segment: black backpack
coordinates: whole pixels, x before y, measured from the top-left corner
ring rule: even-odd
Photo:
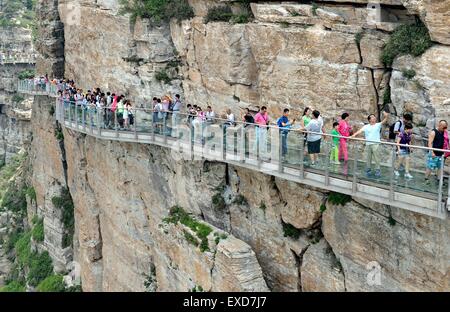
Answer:
[[[400,123],[399,130],[402,126],[402,121],[400,120],[398,120],[389,127],[389,139],[393,139],[392,140],[396,139],[397,134],[394,132],[395,126],[398,123]]]

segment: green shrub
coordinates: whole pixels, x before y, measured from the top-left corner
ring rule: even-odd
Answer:
[[[204,18],[204,23],[206,24],[210,22],[220,22],[218,21],[226,22],[230,21],[233,15],[232,11],[230,7],[226,5],[219,5],[221,6],[210,7],[207,12],[206,16]]]
[[[406,69],[402,71],[402,73],[403,77],[404,77],[409,80],[410,80],[415,77],[416,73],[415,70],[411,69]]]
[[[261,201],[259,208],[265,212],[265,211],[267,208],[264,202]]]
[[[80,285],[73,285],[75,286],[71,286],[67,288],[66,288],[65,292],[82,292],[82,286]]]
[[[156,80],[160,82],[164,82],[165,84],[169,84],[172,80],[172,78],[170,77],[165,69],[163,69],[161,70],[156,72],[155,77]]]
[[[13,281],[2,287],[0,287],[0,292],[25,292],[25,286],[16,281]]]
[[[44,228],[43,219],[39,219],[34,226],[32,230],[32,235],[33,239],[37,242],[43,242],[44,240]]]
[[[22,267],[27,266],[30,264],[32,256],[30,241],[31,241],[31,232],[27,231],[29,232],[22,233],[20,237],[17,241],[15,245],[16,259],[17,261]]]
[[[248,201],[247,200],[242,194],[239,194],[234,198],[233,203],[239,205],[248,205]]]
[[[6,252],[8,253],[13,250],[15,245],[20,238],[21,238],[22,234],[23,233],[21,229],[15,228],[12,233],[10,233],[6,241],[5,248]]]
[[[317,9],[319,8],[317,4],[314,2],[312,4],[311,10],[313,15],[316,16],[317,16]]]
[[[238,24],[247,23],[249,22],[251,17],[250,16],[248,13],[240,13],[242,14],[237,14],[232,16],[230,20],[231,23]]]
[[[285,21],[281,21],[280,24],[281,27],[283,28],[287,28],[291,25],[289,23]]]
[[[225,209],[226,205],[225,201],[221,193],[217,193],[213,195],[212,200],[212,205],[214,209],[219,210],[221,211]]]
[[[47,277],[38,284],[37,289],[40,292],[64,292],[65,290],[65,284],[63,280],[63,276],[59,274],[55,274]]]
[[[169,216],[163,219],[163,222],[176,224],[178,222],[191,229],[196,235],[200,241],[200,249],[202,252],[210,250],[209,249],[207,236],[212,232],[212,228],[207,225],[196,220],[182,208],[178,206],[175,206],[170,209]],[[191,240],[191,238],[185,234],[185,239]],[[188,234],[192,236],[190,233],[186,232]]]
[[[283,231],[284,237],[290,237],[296,239],[298,239],[299,238],[301,233],[299,229],[296,228],[292,225],[288,223],[284,223],[282,220]]]
[[[18,94],[14,94],[11,99],[13,103],[17,103],[16,104],[23,102],[21,101],[24,101],[24,97],[22,97],[22,96]]]
[[[396,220],[391,216],[389,216],[388,219],[388,224],[392,226],[395,226],[396,224]]]
[[[55,111],[55,109],[53,105],[52,104],[49,108],[49,115],[52,116],[54,115]]]
[[[432,42],[427,28],[418,18],[415,23],[411,25],[402,25],[397,27],[391,35],[384,47],[381,55],[381,59],[385,66],[391,66],[394,60],[397,56],[409,54],[416,57],[419,56],[432,46]]]
[[[36,75],[35,71],[33,70],[23,70],[18,74],[18,78],[21,80],[26,79],[30,79],[35,77]]]
[[[320,212],[323,213],[326,211],[326,205],[325,204],[321,204],[320,208]]]
[[[331,192],[328,197],[328,201],[331,203],[335,205],[344,205],[348,202],[351,201],[351,196],[349,195],[339,193],[335,192]]]
[[[138,17],[145,18],[149,18],[151,25],[157,26],[170,21],[173,17],[179,21],[194,17],[194,12],[187,0],[120,0],[120,13],[123,14],[131,13],[130,19],[134,23]]]
[[[191,234],[185,230],[183,230],[183,233],[186,240],[191,244],[197,247],[199,244],[198,240]]]
[[[53,273],[53,269],[52,260],[47,251],[40,253],[34,253],[32,257],[31,256],[31,261],[29,265],[29,272],[27,276],[27,280],[29,284],[33,286],[37,286],[41,282]]]
[[[26,189],[26,196],[27,194],[29,198],[33,200],[36,200],[36,193],[34,187],[31,186]]]
[[[55,207],[56,208],[62,211],[62,221],[64,225],[65,232],[63,238],[63,247],[67,247],[72,245],[73,238],[74,232],[74,206],[72,198],[68,189],[64,188],[61,193],[61,196],[56,196],[52,198],[52,202]]]

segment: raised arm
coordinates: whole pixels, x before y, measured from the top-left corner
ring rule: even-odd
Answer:
[[[357,136],[363,132],[364,128],[363,126],[361,129],[360,129],[355,133],[351,136],[352,138]]]
[[[387,123],[389,118],[389,113],[388,113],[385,111],[383,111],[383,121],[382,119],[381,124],[383,124],[383,125]]]

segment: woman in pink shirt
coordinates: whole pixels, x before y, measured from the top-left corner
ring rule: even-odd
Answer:
[[[350,136],[351,132],[351,128],[349,124],[348,125],[349,114],[344,112],[341,116],[341,121],[340,119],[339,124],[337,129],[340,135],[346,137]],[[347,139],[343,138],[339,138],[339,160],[349,161],[348,160],[348,152]]]
[[[269,123],[269,117],[267,113],[267,108],[264,106],[262,106],[260,112],[257,113],[254,118],[255,124],[259,126],[257,127],[256,128],[256,142],[254,150],[255,150],[255,155],[257,152],[257,148],[259,144],[260,157],[266,155],[267,153],[267,126]]]

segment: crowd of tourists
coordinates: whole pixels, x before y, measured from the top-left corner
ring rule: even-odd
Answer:
[[[332,146],[329,157],[331,164],[348,163],[348,140],[363,134],[365,139],[366,171],[367,177],[381,177],[380,157],[380,148],[382,127],[389,122],[389,113],[383,112],[380,122],[375,115],[371,114],[367,117],[368,123],[355,132],[349,121],[351,116],[346,111],[332,123],[332,129],[327,133],[324,128],[324,119],[319,111],[308,107],[304,109],[301,117],[298,121],[290,118],[290,110],[286,107],[279,118],[273,120],[269,115],[266,106],[261,106],[257,112],[253,113],[246,107],[240,119],[245,128],[251,126],[255,128],[256,138],[256,146],[261,154],[267,154],[268,126],[275,126],[279,128],[282,148],[282,157],[285,158],[288,151],[287,137],[289,133],[296,131],[304,138],[305,152],[309,157],[311,167],[317,164],[321,150],[321,144],[324,137],[330,137]],[[122,94],[104,91],[97,87],[85,92],[76,86],[74,81],[65,79],[49,81],[47,77],[41,77],[37,80],[57,85],[59,96],[65,105],[73,104],[88,111],[102,112],[103,127],[112,128],[118,125],[123,130],[129,129],[134,123],[134,114],[132,102]],[[397,178],[403,170],[405,179],[413,179],[410,168],[411,150],[410,146],[413,138],[413,118],[411,113],[405,112],[402,118],[389,125],[389,140],[396,143],[397,155],[394,167],[394,173]],[[169,95],[154,97],[151,103],[145,107],[154,115],[152,119],[155,127],[162,127],[171,115],[171,128],[181,123],[181,112],[184,106],[181,101],[180,95],[176,94],[174,98]],[[207,106],[206,111],[197,105],[187,104],[185,121],[196,129],[204,129],[203,125],[220,121],[225,129],[238,123],[230,108],[217,116],[211,106]],[[447,121],[442,120],[428,134],[428,148],[449,149],[449,138],[447,128]],[[441,168],[442,155],[446,159],[450,154],[437,151],[429,151],[427,155],[425,178],[427,182],[432,172]]]

